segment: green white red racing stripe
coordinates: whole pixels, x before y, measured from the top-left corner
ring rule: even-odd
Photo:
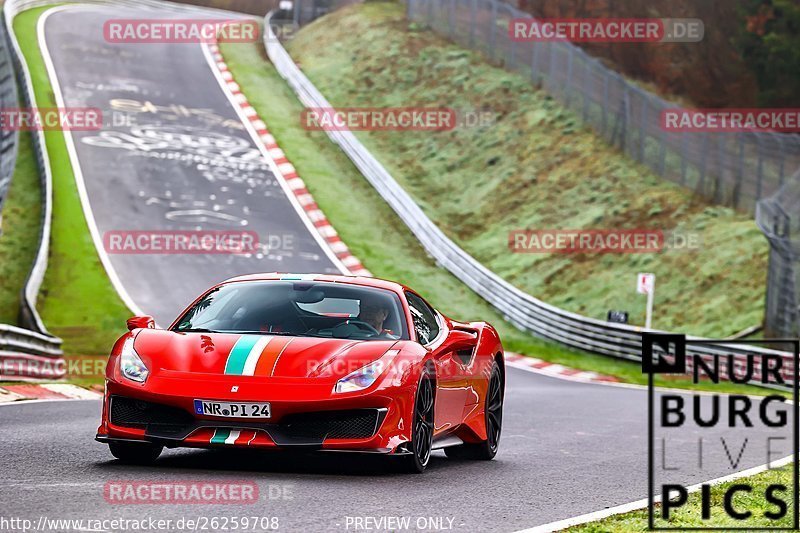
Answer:
[[[288,345],[292,342],[293,338],[281,337],[266,335],[242,335],[233,346],[226,362],[224,373],[228,375],[259,376],[271,376],[281,355]]]
[[[256,438],[257,432],[253,430],[238,430],[226,428],[219,428],[214,430],[214,432],[209,442],[210,444],[227,445],[242,444],[249,445]]]

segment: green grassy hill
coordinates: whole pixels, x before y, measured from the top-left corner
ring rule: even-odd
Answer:
[[[359,137],[435,221],[453,239],[490,268],[525,291],[557,306],[601,319],[610,308],[630,311],[632,323],[644,323],[645,298],[634,291],[636,272],[651,271],[658,276],[653,327],[710,336],[726,336],[762,321],[768,244],[749,216],[706,203],[682,188],[664,181],[612,148],[545,92],[535,88],[526,77],[491,66],[477,53],[463,49],[404,19],[402,5],[391,3],[371,3],[339,11],[304,28],[290,44],[288,51],[327,98],[337,107],[444,106],[461,111],[478,110],[496,113],[496,122],[447,132],[360,132]],[[513,254],[508,249],[509,231],[524,229],[653,229],[697,235],[701,246],[693,251],[668,250],[657,254]]]

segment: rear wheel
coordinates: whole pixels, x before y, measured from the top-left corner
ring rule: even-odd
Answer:
[[[503,398],[503,385],[502,376],[498,364],[494,361],[491,373],[485,407],[485,419],[487,439],[479,443],[470,443],[444,448],[445,453],[449,458],[484,460],[491,460],[496,456],[502,427]]]
[[[411,454],[401,456],[403,470],[413,473],[423,473],[428,464],[432,453],[434,425],[434,381],[429,371],[425,371],[419,383],[415,399],[412,432],[412,440],[410,448]]]
[[[163,446],[147,443],[124,442],[112,441],[108,443],[110,452],[114,457],[127,464],[146,465],[152,464],[160,455],[163,450]]]

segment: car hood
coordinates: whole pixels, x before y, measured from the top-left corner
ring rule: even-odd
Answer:
[[[381,357],[398,342],[393,340],[381,341],[363,341],[344,339],[237,334],[211,333],[178,333],[164,330],[142,329],[135,335],[134,348],[154,374],[161,370],[210,374],[249,375],[264,377],[342,377]]]

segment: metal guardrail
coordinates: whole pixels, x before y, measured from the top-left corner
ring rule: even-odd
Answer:
[[[449,271],[499,311],[511,323],[520,329],[549,340],[577,349],[640,362],[642,351],[642,333],[644,328],[607,322],[582,316],[550,305],[516,288],[485,267],[457,245],[438,228],[381,164],[350,131],[326,131],[329,138],[339,146],[369,182],[398,215],[437,264]],[[306,108],[329,108],[333,107],[296,65],[272,30],[271,21],[274,11],[265,16],[264,43],[267,54],[280,76],[284,78]],[[794,379],[793,357],[791,353],[732,343],[721,343],[714,346],[692,346],[687,348],[687,353],[709,358],[719,355],[772,354],[784,359],[785,377]],[[698,337],[687,336],[687,340],[704,340]]]
[[[41,178],[43,207],[39,243],[35,261],[22,290],[20,308],[20,323],[30,329],[0,324],[0,350],[7,352],[40,355],[57,358],[62,355],[61,347],[62,341],[48,333],[35,308],[36,298],[46,266],[49,247],[50,219],[52,207],[52,194],[48,162],[40,149],[44,142],[43,131],[33,134],[35,150]],[[12,15],[8,14],[9,5],[16,3],[12,0],[3,6],[2,23],[0,27],[2,47],[0,51],[0,90],[3,95],[0,99],[3,107],[16,107],[18,103],[15,72],[20,74],[20,80],[24,86],[30,88],[22,93],[24,105],[30,106],[32,101],[32,90],[27,82],[30,76],[22,60],[17,41],[11,30]],[[18,134],[10,135],[3,133],[0,137],[0,180],[13,174],[16,161]],[[13,100],[8,95],[8,86],[13,86]],[[13,152],[13,157],[5,156]]]
[[[2,234],[2,208],[6,198],[16,164],[19,134],[15,129],[0,129],[0,234]],[[10,52],[10,44],[9,37],[5,34],[0,37],[0,108],[12,108],[17,106],[18,98],[15,73]]]
[[[60,347],[61,341],[51,336],[38,333],[25,329],[0,323],[0,350],[25,354],[48,356],[56,358],[62,355]]]

